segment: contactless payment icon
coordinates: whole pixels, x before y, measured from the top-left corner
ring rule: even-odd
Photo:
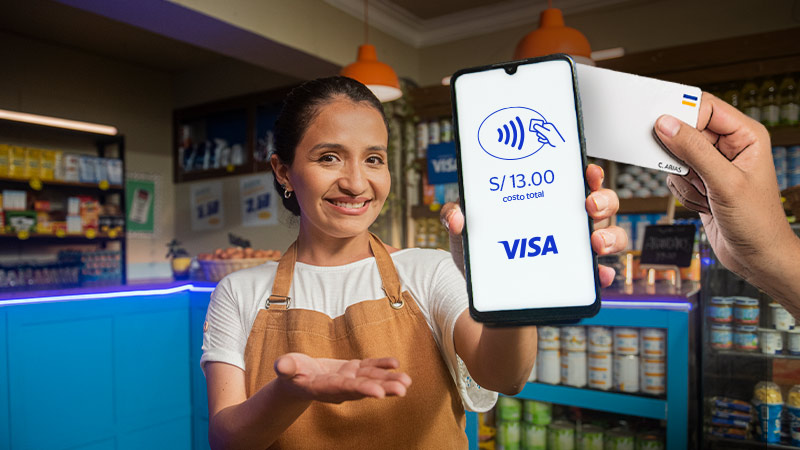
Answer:
[[[493,112],[483,120],[478,131],[479,144],[486,153],[495,158],[505,160],[517,160],[529,157],[546,146],[554,148],[565,141],[563,137],[554,124],[550,122],[539,112],[530,108],[518,107],[507,107]]]

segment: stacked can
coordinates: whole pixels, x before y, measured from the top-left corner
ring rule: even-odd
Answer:
[[[547,450],[575,450],[575,424],[565,420],[560,420],[551,423],[548,427],[547,432]]]
[[[581,326],[566,326],[560,328],[561,354],[561,374],[560,378],[561,384],[577,387],[585,387],[587,384],[587,346],[585,328]]]
[[[789,173],[787,153],[787,148],[782,146],[774,146],[772,149],[772,155],[779,187],[781,190],[786,189],[789,185]],[[798,168],[800,168],[800,160],[798,163]]]
[[[580,428],[576,441],[578,450],[604,450],[604,431],[601,427],[590,424],[583,424]]]
[[[588,384],[592,388],[608,391],[613,387],[613,359],[612,355],[613,343],[612,330],[608,327],[596,326],[588,327],[587,333],[588,349]]]
[[[733,318],[733,299],[726,297],[712,297],[708,309],[707,317],[710,322],[710,344],[713,349],[722,350],[728,350],[732,348],[733,336],[733,329],[731,325]]]
[[[547,447],[547,427],[552,421],[552,404],[530,400],[523,401],[523,414],[521,430],[521,442],[523,450],[545,450]]]
[[[733,332],[733,345],[736,350],[745,351],[757,351],[759,346],[758,335],[758,327],[760,315],[759,301],[755,298],[743,297],[731,297],[734,303],[733,312],[735,326]]]
[[[657,328],[645,328],[640,330],[640,348],[642,359],[640,369],[640,387],[641,391],[647,394],[656,395],[660,396],[666,394],[666,330]]]
[[[558,327],[548,326],[538,326],[538,354],[536,363],[537,369],[537,378],[539,382],[551,384],[559,384],[561,378],[560,363],[560,333]]]
[[[787,169],[788,187],[800,185],[800,145],[797,145],[787,148]]]
[[[623,327],[614,327],[613,332],[614,358],[613,375],[613,383],[614,389],[622,392],[635,393],[640,392],[639,383],[640,372],[639,343],[639,330],[635,328]]]
[[[496,450],[519,450],[521,447],[521,429],[522,407],[522,401],[513,397],[499,396],[496,407],[496,423],[497,427],[496,442]]]

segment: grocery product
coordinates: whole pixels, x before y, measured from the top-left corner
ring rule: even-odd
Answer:
[[[604,450],[635,450],[635,438],[633,433],[623,428],[618,427],[607,431],[604,436]]]
[[[523,419],[525,422],[537,425],[549,425],[552,421],[552,403],[542,402],[531,400],[525,400],[523,403]]]
[[[665,447],[665,442],[663,437],[660,433],[650,432],[645,432],[637,435],[635,439],[635,450],[663,450]]]
[[[773,382],[762,381],[755,386],[753,402],[757,415],[757,422],[756,431],[759,438],[762,442],[772,443],[776,443],[780,441],[781,426],[781,417],[783,406],[783,402],[780,388]]]
[[[551,384],[559,384],[561,376],[560,365],[560,350],[539,350],[536,363],[537,367],[537,378],[539,382]]]
[[[733,319],[733,300],[726,297],[712,297],[711,304],[708,309],[708,317],[710,321],[721,323],[730,323]]]
[[[566,326],[560,328],[560,338],[562,350],[574,352],[585,352],[587,348],[586,335],[585,328],[580,326]]]
[[[540,425],[528,423],[521,423],[521,448],[524,450],[547,450],[547,427],[544,425]]]
[[[575,447],[575,425],[567,421],[555,421],[548,426],[547,435],[547,450],[573,450]]]
[[[614,353],[621,355],[639,355],[639,330],[635,328],[619,327],[615,327],[613,330]]]
[[[748,326],[738,326],[734,328],[733,341],[735,349],[745,351],[754,351],[758,349],[758,341],[757,326],[746,325]]]
[[[562,384],[575,387],[583,387],[587,385],[587,353],[584,351],[564,351],[561,356],[561,375],[560,380]]]
[[[588,353],[588,381],[589,387],[602,390],[610,390],[613,385],[613,380],[612,376],[613,370],[613,356],[609,353]]]
[[[603,429],[597,426],[589,424],[586,424],[581,427],[578,433],[577,442],[577,448],[580,450],[603,450],[604,446],[603,437],[604,439],[604,434]]]
[[[549,326],[538,326],[538,346],[540,350],[560,350],[561,346],[560,343],[560,332],[557,327]]]
[[[746,297],[732,297],[734,301],[734,320],[737,324],[744,325],[757,325],[759,322],[759,303],[757,299]]]
[[[795,326],[795,321],[792,315],[778,303],[771,303],[770,306],[772,322],[774,329],[779,330],[787,331]]]
[[[789,391],[787,398],[786,405],[789,416],[790,437],[792,446],[800,446],[800,385],[794,385]]]
[[[504,396],[499,396],[496,408],[497,416],[498,420],[505,421],[520,421],[522,417],[522,401],[516,398]]]
[[[506,422],[502,421],[497,422],[496,449],[511,450],[517,450],[520,448],[521,438],[521,423],[517,421]]]
[[[613,383],[614,389],[624,392],[633,393],[639,392],[639,356],[635,355],[626,355],[614,354],[613,379]]]
[[[652,358],[645,358],[641,360],[640,371],[640,386],[642,392],[653,395],[663,395],[666,390],[666,365],[664,359]]]
[[[773,355],[782,353],[783,347],[782,331],[765,328],[758,328],[759,337],[758,339],[762,354],[766,354]]]
[[[731,349],[733,344],[733,328],[731,325],[723,324],[712,324],[710,332],[710,342],[712,348],[720,350]]]
[[[796,356],[800,355],[800,328],[797,328],[787,331],[787,343],[786,347],[790,355]]]
[[[640,351],[642,356],[646,357],[665,358],[666,356],[666,331],[658,328],[644,328],[640,330]]]
[[[611,329],[612,328],[599,326],[588,327],[587,333],[588,351],[594,353],[611,353],[613,349],[613,337]]]

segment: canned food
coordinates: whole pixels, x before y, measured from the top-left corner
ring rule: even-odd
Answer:
[[[440,123],[441,135],[441,142],[449,142],[453,140],[452,123],[450,119],[441,119]]]
[[[522,450],[547,450],[547,427],[544,425],[539,425],[528,423],[522,423]]]
[[[614,353],[621,355],[639,355],[639,330],[635,328],[615,327],[613,331],[614,343]]]
[[[710,321],[721,323],[731,323],[733,316],[733,300],[726,297],[712,297],[711,304],[708,309],[708,316]]]
[[[512,422],[497,422],[497,429],[496,440],[497,448],[506,450],[513,449],[519,449],[521,441],[521,424],[517,421]]]
[[[586,352],[579,352],[563,352],[561,358],[561,383],[567,385],[575,387],[583,387],[587,385],[587,356]]]
[[[760,345],[761,351],[764,354],[774,355],[782,353],[783,347],[782,331],[765,328],[758,328],[759,336],[758,341]]]
[[[731,325],[723,324],[713,324],[711,327],[711,347],[715,349],[729,349],[732,347],[733,339],[733,329]]]
[[[500,395],[497,401],[496,409],[498,421],[520,421],[522,417],[522,400],[515,398]]]
[[[733,297],[734,301],[734,319],[737,324],[750,325],[757,325],[759,321],[759,303],[757,299],[746,297]]]
[[[666,356],[666,334],[665,330],[656,328],[645,328],[640,331],[640,347],[642,355],[646,357],[665,358]]]
[[[611,354],[607,353],[588,353],[588,377],[589,387],[602,390],[610,390],[613,384],[612,373],[612,367],[613,363]]]
[[[575,431],[574,426],[572,423],[565,421],[557,421],[552,423],[548,426],[547,439],[547,450],[574,450],[575,446]]]
[[[645,432],[647,433],[642,433],[636,436],[636,450],[664,450],[664,439],[660,434],[649,432]]]
[[[539,382],[551,384],[559,384],[560,380],[560,350],[541,350],[538,352],[537,367],[537,378]]]
[[[790,354],[795,356],[800,355],[800,329],[796,328],[787,332],[787,348]]]
[[[439,144],[441,140],[441,136],[440,123],[437,121],[431,121],[428,125],[429,130],[428,135],[429,133],[429,144]]]
[[[546,326],[538,326],[538,346],[540,350],[560,350],[561,347],[560,342],[560,333],[558,327]]]
[[[613,341],[611,328],[598,326],[588,327],[588,351],[592,353],[611,353],[613,348]]]
[[[565,326],[560,329],[560,337],[562,349],[563,350],[575,352],[585,352],[587,348],[586,339],[585,328],[580,326]]]
[[[416,146],[417,158],[425,158],[427,154],[427,149],[429,141],[429,128],[427,122],[421,122],[417,124],[416,133],[416,140],[417,144]]]
[[[636,355],[620,355],[616,354],[614,358],[613,378],[614,382],[614,388],[619,391],[632,393],[639,392],[639,357]]]
[[[549,425],[552,421],[552,404],[550,403],[531,400],[525,400],[523,404],[523,419],[525,422],[537,425]]]
[[[774,303],[770,304],[773,327],[778,330],[788,331],[795,326],[795,320],[793,316],[784,308],[780,304]]]
[[[754,351],[758,349],[758,343],[757,326],[746,325],[748,326],[738,326],[734,328],[734,333],[733,338],[734,342],[734,346],[737,350],[750,351]]]
[[[666,388],[665,382],[666,380],[666,368],[664,359],[643,359],[641,362],[640,377],[640,384],[642,392],[653,395],[661,395],[665,394]]]
[[[582,426],[577,441],[577,446],[579,450],[604,450],[604,445],[603,441],[604,437],[602,428],[589,424]]]
[[[604,441],[604,450],[635,450],[635,439],[633,433],[630,432],[622,428],[614,428],[605,432]]]

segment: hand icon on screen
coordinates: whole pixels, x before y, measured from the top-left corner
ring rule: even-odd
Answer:
[[[558,140],[566,142],[557,129],[554,124],[547,122],[538,122],[532,123],[532,129],[537,135],[539,142],[553,147],[557,146],[552,142],[558,143]]]

